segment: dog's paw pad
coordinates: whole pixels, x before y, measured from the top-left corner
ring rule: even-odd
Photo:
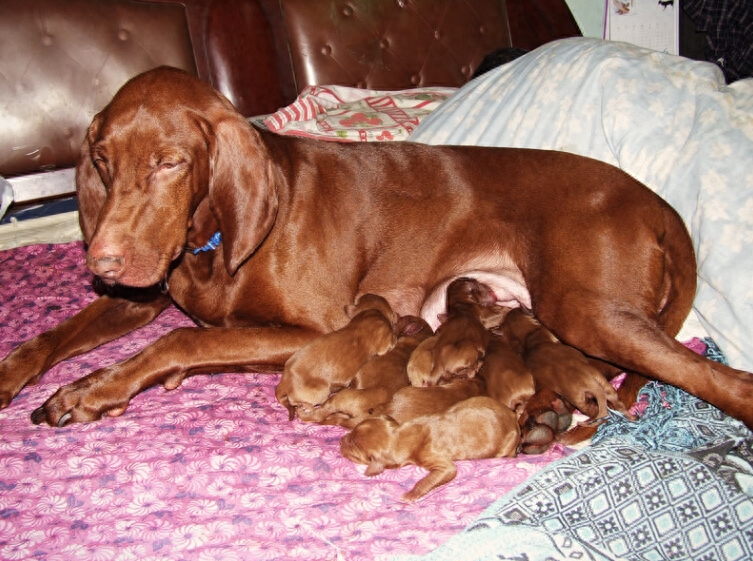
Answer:
[[[553,431],[558,429],[559,423],[559,415],[553,410],[547,410],[537,415],[534,420],[539,425],[543,425],[548,427],[552,429]]]

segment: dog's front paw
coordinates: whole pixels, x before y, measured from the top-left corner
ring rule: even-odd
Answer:
[[[60,388],[40,407],[32,412],[31,419],[34,424],[46,423],[52,426],[62,427],[71,423],[92,421],[97,420],[104,416],[119,416],[127,409],[129,398],[118,395],[118,388],[104,383],[98,373],[93,373],[88,376]]]

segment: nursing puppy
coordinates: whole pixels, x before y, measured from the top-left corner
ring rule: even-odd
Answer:
[[[426,321],[416,316],[404,316],[398,319],[396,327],[397,341],[394,347],[387,353],[371,357],[356,373],[350,386],[332,395],[321,407],[305,412],[299,409],[298,413],[300,420],[322,424],[334,424],[352,428],[368,417],[377,405],[389,402],[395,392],[409,385],[406,367],[411,354],[418,344],[434,333]]]
[[[537,321],[530,313],[518,308],[509,312],[500,328],[504,336],[515,343],[522,351],[525,362],[533,377],[537,389],[544,388],[552,390],[590,418],[592,423],[604,419],[608,414],[607,405],[631,418],[632,416],[619,398],[616,391],[599,370],[595,368],[581,352],[576,349],[560,343],[554,335]]]
[[[457,378],[437,386],[428,386],[424,387],[408,386],[400,389],[394,394],[389,402],[381,404],[375,407],[372,414],[376,417],[382,415],[388,416],[401,424],[422,416],[439,414],[444,412],[457,403],[470,398],[486,394],[486,387],[482,378]]]
[[[412,386],[431,386],[458,376],[472,378],[480,369],[490,337],[488,327],[499,324],[507,313],[507,309],[496,306],[496,297],[489,287],[471,278],[461,277],[450,283],[447,289],[446,304],[446,318],[438,328],[435,335],[422,343],[414,352],[408,364],[408,376]]]
[[[297,408],[300,413],[309,413],[326,401],[331,394],[348,386],[361,366],[372,356],[385,354],[395,346],[396,338],[394,330],[397,318],[389,304],[383,297],[372,294],[365,294],[358,299],[355,305],[346,306],[345,311],[350,320],[346,326],[314,340],[293,354],[286,363],[280,381],[275,390],[277,400],[288,409],[290,421],[294,419]]]
[[[488,395],[514,411],[518,416],[522,414],[529,400],[535,394],[535,385],[533,377],[522,356],[499,332],[492,330],[483,363],[479,371],[478,376],[485,380]]]
[[[516,416],[511,410],[488,396],[479,396],[459,402],[443,413],[425,416],[400,424],[393,419],[384,416],[367,420],[361,423],[341,439],[341,454],[355,463],[366,464],[366,476],[378,475],[386,469],[398,468],[412,463],[430,472],[416,484],[411,491],[402,496],[404,501],[413,502],[427,494],[431,490],[450,481],[455,477],[457,470],[453,461],[499,457],[514,457],[519,443],[520,434]]]

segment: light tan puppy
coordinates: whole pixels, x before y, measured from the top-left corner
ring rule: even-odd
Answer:
[[[591,422],[599,421],[608,415],[607,404],[616,410],[632,418],[613,387],[599,370],[593,366],[581,352],[574,348],[561,343],[551,332],[544,327],[529,313],[521,309],[514,309],[508,314],[500,328],[504,336],[519,345],[523,352],[525,362],[532,374],[537,388],[548,388],[563,398],[583,413],[591,418]]]
[[[480,378],[457,378],[438,386],[419,387],[409,386],[402,388],[395,393],[390,401],[376,406],[373,411],[374,416],[385,415],[390,417],[401,424],[421,416],[443,413],[457,403],[470,398],[487,394],[484,380]]]
[[[452,480],[458,472],[453,460],[463,460],[502,457],[514,457],[520,440],[520,432],[516,416],[511,410],[488,396],[479,396],[459,402],[443,413],[420,417],[400,425],[393,419],[384,416],[364,421],[341,439],[341,455],[354,462],[367,465],[365,475],[370,476],[378,475],[386,469],[398,468],[412,463],[430,472],[416,484],[411,491],[402,496],[404,501],[412,502],[424,496],[431,490]]]
[[[485,380],[488,395],[492,397],[515,412],[518,416],[522,414],[528,401],[535,393],[535,385],[533,377],[522,356],[501,333],[492,330],[484,361],[478,375]]]
[[[351,321],[346,326],[314,340],[292,355],[285,365],[281,379],[275,390],[277,400],[288,409],[290,421],[294,418],[296,410],[305,414],[324,403],[331,394],[348,386],[361,366],[374,355],[383,355],[393,348],[396,342],[395,327],[397,317],[386,300],[379,295],[365,294],[358,299],[355,305],[346,306],[345,311]]]
[[[335,424],[350,428],[369,417],[375,406],[389,402],[395,392],[409,385],[406,368],[412,352],[419,343],[432,335],[433,331],[426,321],[416,316],[402,316],[397,323],[396,330],[398,339],[395,347],[385,354],[371,357],[357,372],[350,387],[341,390],[330,397],[321,407],[305,412],[299,409],[298,413],[301,420],[323,424]]]
[[[489,287],[471,278],[461,277],[451,282],[447,288],[446,302],[447,309],[446,318],[437,330],[435,335],[419,345],[412,355],[408,365],[408,374],[411,385],[419,387],[436,385],[454,377],[474,377],[481,366],[490,337],[488,327],[501,323],[508,309],[495,306],[496,297]]]

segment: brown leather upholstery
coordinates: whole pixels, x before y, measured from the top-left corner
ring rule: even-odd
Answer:
[[[124,0],[0,0],[0,50],[3,54],[0,63],[0,176],[73,166],[86,128],[96,112],[103,107],[126,80],[136,74],[160,64],[170,64],[196,73],[190,40],[187,30],[184,10],[177,5],[149,4]]]
[[[469,79],[485,54],[496,48],[510,45],[504,1],[497,0],[396,0],[379,3],[369,0],[264,0],[269,12],[276,3],[282,15],[274,21],[273,28],[277,37],[283,76],[292,78],[283,82],[284,97],[290,101],[306,86],[316,84],[335,84],[377,89],[399,89],[433,85],[460,86]]]

